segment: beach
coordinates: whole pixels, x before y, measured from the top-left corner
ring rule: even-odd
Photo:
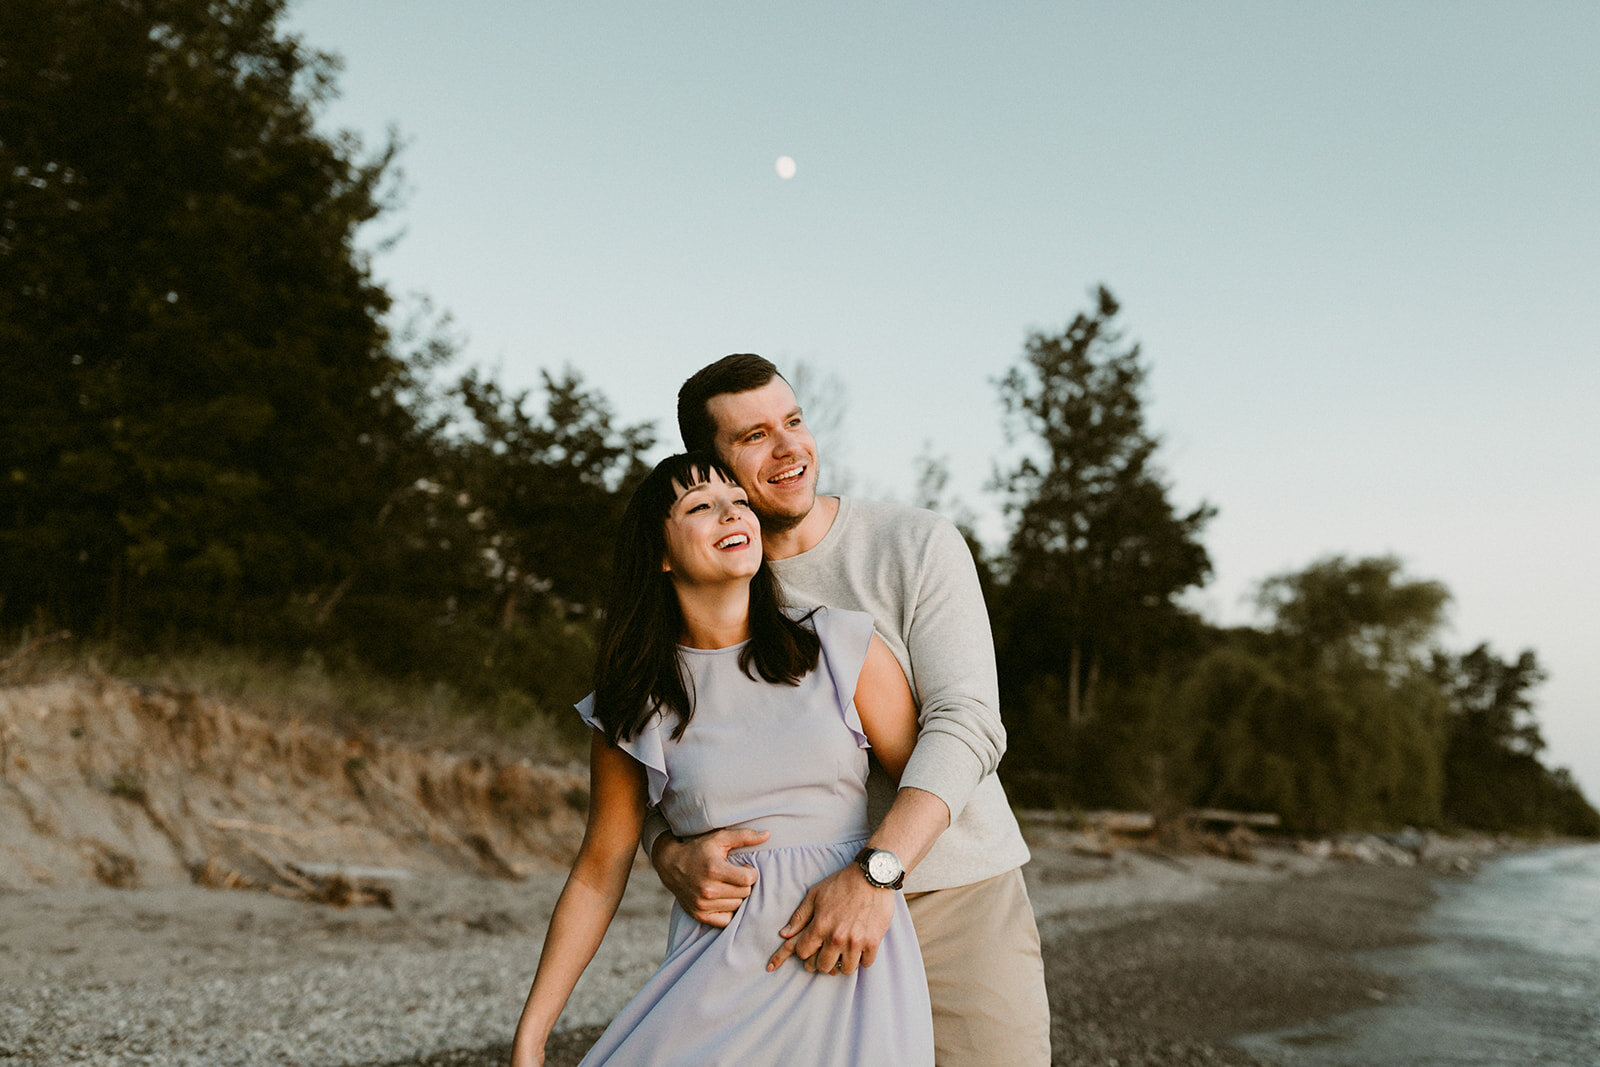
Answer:
[[[554,870],[518,881],[455,874],[396,880],[393,907],[334,908],[262,893],[179,886],[121,890],[99,887],[0,893],[0,1062],[129,1064],[484,1065],[502,1063],[563,873]],[[1026,871],[1044,944],[1056,1064],[1261,1064],[1228,1040],[1236,1035],[1287,1027],[1388,997],[1394,980],[1356,962],[1352,952],[1415,941],[1417,919],[1433,898],[1432,868],[1345,863],[1286,847],[1257,847],[1252,862],[1124,848],[1089,856],[1065,830],[1029,826],[1034,857]],[[603,1025],[653,969],[664,944],[668,899],[650,871],[640,867],[606,943],[573,996],[548,1062],[574,1064]]]
[[[0,692],[0,1063],[332,1067],[501,1064],[536,966],[546,924],[583,829],[581,768],[397,741],[158,687],[94,676]],[[1354,954],[1413,942],[1439,876],[1496,850],[1493,842],[1418,838],[1403,849],[1375,838],[1312,842],[1192,829],[1164,840],[1149,816],[1088,821],[1047,812],[1018,813],[1033,859],[1024,869],[1041,934],[1053,1013],[1056,1064],[1241,1064],[1255,1062],[1232,1038],[1292,1028],[1386,998],[1397,982]],[[641,859],[611,930],[570,1001],[550,1050],[550,1064],[572,1064],[660,962],[671,898]]]

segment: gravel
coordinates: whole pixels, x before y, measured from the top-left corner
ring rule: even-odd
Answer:
[[[503,1065],[561,875],[516,883],[444,877],[402,886],[394,908],[339,911],[255,893],[195,889],[45,891],[0,895],[0,1064],[195,1065],[293,1064],[308,1067],[483,1067]],[[1205,867],[1155,894],[1171,867],[1124,861],[1116,870],[1030,871],[1045,944],[1056,1064],[1131,1067],[1260,1064],[1227,1039],[1358,1006],[1386,993],[1385,984],[1350,961],[1349,951],[1404,942],[1431,894],[1423,871],[1334,867],[1315,875],[1251,866]],[[550,1067],[575,1064],[606,1022],[653,970],[665,936],[666,893],[648,875],[636,877],[612,932],[574,997],[549,1056]]]

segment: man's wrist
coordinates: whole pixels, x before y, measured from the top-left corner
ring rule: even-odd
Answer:
[[[682,844],[682,840],[669,830],[665,830],[659,834],[651,845],[650,854],[652,865],[657,865],[661,857],[661,849],[666,846]]]
[[[906,872],[905,868],[897,855],[889,850],[875,847],[869,844],[861,849],[855,858],[855,864],[861,872],[868,884],[876,888],[896,890],[903,886]]]

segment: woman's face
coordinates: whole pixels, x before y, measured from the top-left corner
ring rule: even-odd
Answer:
[[[708,480],[686,488],[674,482],[678,494],[664,522],[666,553],[662,566],[677,584],[712,584],[736,580],[748,580],[759,569],[762,553],[759,524],[750,508],[745,490],[711,471]]]

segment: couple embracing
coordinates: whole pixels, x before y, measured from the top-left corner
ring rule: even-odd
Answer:
[[[973,561],[957,529],[929,511],[817,494],[817,451],[789,383],[762,357],[740,353],[704,367],[679,390],[678,418],[687,453],[664,460],[635,491],[622,523],[591,695],[577,709],[591,728],[591,799],[585,839],[555,911],[515,1039],[512,1067],[542,1064],[544,1042],[616,910],[640,842],[674,898],[666,959],[591,1049],[583,1064],[1043,1065],[1049,1063],[1049,1023],[1038,937],[1021,872],[1028,852],[995,772],[1004,748],[991,635]]]

